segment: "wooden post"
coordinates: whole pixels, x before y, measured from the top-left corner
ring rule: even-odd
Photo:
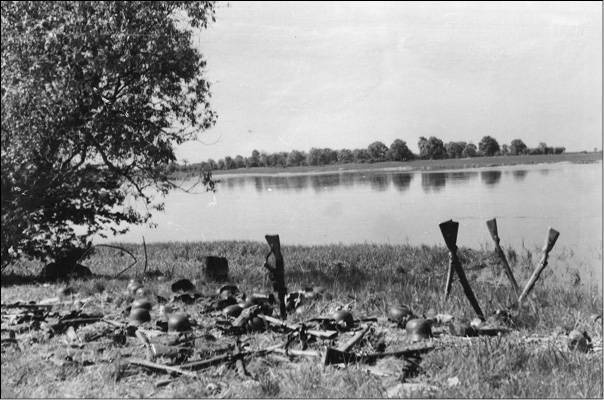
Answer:
[[[464,290],[465,294],[477,315],[484,321],[484,315],[468,282],[464,271],[457,255],[457,247],[456,245],[459,223],[451,220],[438,224],[446,244],[450,252],[450,261],[449,268],[455,270],[459,278],[461,284]]]
[[[500,245],[500,239],[498,236],[498,232],[496,219],[494,218],[485,222],[487,226],[491,236],[495,244],[495,249],[503,264],[504,270],[507,276],[510,281],[517,297],[520,293],[520,289],[514,277],[506,257]]]
[[[520,306],[522,302],[530,292],[533,288],[540,275],[547,265],[548,258],[549,254],[557,240],[559,236],[559,232],[555,230],[550,227],[548,230],[548,234],[543,249],[543,254],[538,267],[537,267],[527,283],[524,289],[518,298],[518,305]]]
[[[277,294],[281,319],[285,320],[287,316],[286,310],[285,297],[287,290],[285,286],[284,275],[284,261],[281,252],[279,235],[266,235],[265,238],[271,250],[267,255],[264,267],[268,269],[270,278],[273,284],[273,289]],[[272,267],[269,263],[269,258],[272,253],[274,257],[275,265]]]

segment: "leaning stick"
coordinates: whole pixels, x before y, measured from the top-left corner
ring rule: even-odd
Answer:
[[[277,294],[280,310],[280,315],[281,319],[285,320],[287,315],[285,301],[285,297],[287,290],[285,286],[284,273],[284,261],[281,253],[279,235],[265,235],[265,238],[271,249],[266,258],[264,266],[268,269],[270,277],[272,281],[274,290]],[[274,255],[275,265],[271,266],[268,262],[269,257],[272,253]]]
[[[548,230],[548,234],[546,238],[546,241],[542,250],[543,254],[538,267],[534,271],[532,275],[526,285],[524,289],[518,298],[518,305],[521,305],[522,302],[528,295],[533,288],[540,275],[547,265],[548,261],[548,257],[550,252],[555,244],[559,236],[559,232],[550,227]]]
[[[484,315],[470,286],[457,255],[457,247],[456,245],[459,223],[450,220],[439,224],[439,226],[447,247],[450,252],[450,261],[449,268],[455,270],[459,278],[461,284],[464,290],[465,294],[477,315],[484,321]]]
[[[512,285],[513,288],[517,296],[520,294],[520,289],[515,279],[506,257],[500,245],[500,239],[498,235],[497,223],[495,218],[485,221],[491,236],[495,244],[495,249],[502,262],[505,272]]]

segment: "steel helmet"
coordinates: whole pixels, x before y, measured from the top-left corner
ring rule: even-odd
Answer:
[[[134,325],[139,325],[143,323],[147,322],[151,320],[150,314],[148,310],[143,308],[132,308],[130,312],[130,322]]]
[[[247,322],[248,329],[251,331],[261,331],[265,329],[265,321],[262,319],[256,316],[255,316],[250,319]]]
[[[149,300],[145,298],[140,298],[142,299],[135,299],[132,303],[132,309],[140,308],[145,309],[149,312],[152,308],[152,304]]]
[[[190,280],[186,279],[182,279],[175,281],[171,286],[171,290],[174,292],[186,292],[195,290],[195,286]]]
[[[217,293],[221,298],[225,299],[228,297],[234,296],[238,294],[239,293],[239,289],[234,285],[224,285],[218,289]]]
[[[335,313],[334,312],[333,318],[337,324],[345,328],[351,328],[354,323],[353,315],[348,311],[344,310],[340,310]]]
[[[222,311],[225,316],[238,317],[241,313],[243,309],[239,304],[234,304],[224,308]]]
[[[138,289],[143,287],[143,286],[141,282],[134,279],[131,279],[127,287],[127,289],[129,293],[134,295]]]
[[[191,329],[191,325],[187,315],[183,313],[176,313],[169,316],[168,321],[168,332],[182,332],[187,331]]]
[[[406,325],[406,332],[409,336],[412,341],[416,341],[429,338],[432,336],[431,325],[431,321],[421,318],[416,318],[408,321]]]
[[[392,321],[403,325],[403,328],[407,322],[414,317],[413,313],[408,306],[404,305],[392,305],[388,311],[388,319]]]
[[[567,342],[569,350],[573,351],[588,352],[591,346],[591,339],[586,333],[582,333],[576,330],[574,330],[569,333],[568,338],[568,342]]]

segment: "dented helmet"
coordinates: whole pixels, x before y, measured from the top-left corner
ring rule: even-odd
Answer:
[[[432,337],[431,324],[429,320],[421,318],[416,318],[408,321],[405,328],[407,333],[412,341],[416,341],[426,339]]]

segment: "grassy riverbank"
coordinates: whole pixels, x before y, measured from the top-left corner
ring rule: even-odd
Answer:
[[[216,170],[212,173],[217,176],[223,175],[258,174],[304,174],[331,173],[345,171],[397,170],[414,171],[430,171],[503,166],[566,162],[579,163],[590,163],[602,160],[602,152],[578,152],[553,155],[530,155],[508,156],[481,157],[457,159],[429,160],[417,160],[405,162],[393,162],[336,164],[320,166],[302,166],[281,168],[273,167],[265,167],[245,168],[226,170]],[[176,179],[182,179],[195,174],[178,172],[172,176]]]
[[[2,397],[294,397],[386,397],[389,388],[400,381],[400,376],[380,377],[369,374],[360,366],[337,369],[329,366],[324,372],[317,360],[288,361],[276,358],[260,358],[249,361],[247,369],[255,378],[241,379],[233,369],[214,367],[199,374],[198,378],[181,377],[163,388],[153,387],[161,375],[140,370],[130,375],[120,373],[119,354],[144,352],[135,338],[129,338],[126,346],[108,343],[102,353],[70,348],[58,337],[46,340],[34,331],[20,338],[22,352],[2,348]],[[601,319],[593,324],[589,315],[602,312],[602,295],[598,288],[579,288],[573,278],[554,280],[549,266],[536,286],[532,298],[535,308],[527,308],[515,318],[514,332],[502,337],[465,339],[427,354],[422,361],[419,374],[407,380],[417,384],[418,391],[408,394],[414,397],[469,397],[473,398],[514,397],[602,397],[602,351],[585,354],[527,342],[526,337],[543,337],[577,328],[588,332],[596,343],[601,343],[602,333]],[[291,321],[301,321],[316,316],[329,314],[339,307],[348,307],[355,316],[367,315],[384,316],[389,304],[400,302],[409,305],[419,316],[432,310],[467,319],[475,317],[456,279],[448,302],[442,296],[449,255],[443,247],[396,245],[363,245],[287,246],[283,247],[287,287],[291,292],[313,284],[327,287],[328,296],[307,304],[303,312],[289,316]],[[204,282],[200,274],[200,259],[209,254],[228,257],[231,280],[247,293],[270,291],[270,285],[262,265],[268,249],[264,242],[216,242],[212,243],[172,243],[148,245],[148,270],[154,274],[146,280],[146,286],[156,294],[170,298],[168,281],[181,277],[196,278],[199,291],[206,294],[214,293],[218,285]],[[129,256],[115,249],[99,248],[90,258],[82,262],[100,275],[90,280],[77,280],[70,283],[81,297],[94,297],[90,310],[99,309],[106,315],[117,315],[128,303],[124,293],[129,277],[112,278],[132,261]],[[496,258],[491,253],[462,248],[460,252],[463,264],[484,313],[489,315],[511,303],[514,296]],[[19,276],[9,270],[2,278],[2,304],[19,300],[36,301],[55,296],[60,284],[43,285],[30,280],[41,265],[25,261],[18,266]],[[519,284],[524,286],[540,255],[508,249],[506,253]],[[126,275],[134,276],[142,271],[144,255],[141,245],[124,245],[139,261]],[[280,342],[282,334],[248,334],[253,343]],[[396,361],[387,359],[377,365],[384,369],[400,368]],[[206,321],[193,306],[182,306],[194,318]],[[395,328],[388,340],[394,343],[405,334]],[[572,260],[555,259],[550,262],[572,264]],[[78,362],[63,363],[67,355]],[[378,329],[387,329],[382,322],[378,322]]]

